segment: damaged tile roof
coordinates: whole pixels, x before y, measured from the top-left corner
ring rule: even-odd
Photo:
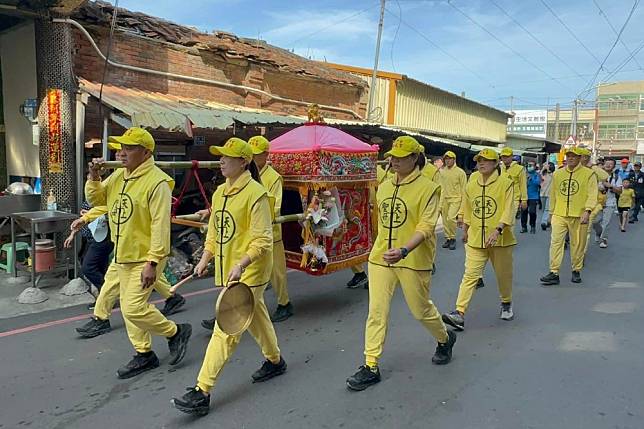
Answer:
[[[321,63],[304,58],[281,48],[269,44],[260,40],[242,38],[230,33],[223,32],[205,33],[193,28],[176,24],[166,20],[141,13],[119,8],[117,18],[117,28],[150,38],[212,52],[231,59],[242,59],[286,72],[343,84],[366,88],[366,82],[348,73],[335,70],[325,66]],[[92,2],[85,4],[74,12],[72,18],[87,24],[109,27],[112,18],[113,6],[109,3],[101,1]]]

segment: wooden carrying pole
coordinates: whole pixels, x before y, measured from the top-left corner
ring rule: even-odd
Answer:
[[[155,161],[155,165],[162,169],[189,169],[193,168],[193,161]],[[213,169],[220,167],[220,161],[198,161],[198,168]],[[115,169],[123,167],[122,163],[118,161],[107,161],[102,164],[105,169]]]

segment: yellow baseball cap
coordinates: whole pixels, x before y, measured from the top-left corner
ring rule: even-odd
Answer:
[[[575,155],[579,156],[583,155],[582,150],[581,148],[575,147],[570,147],[565,150],[565,154],[567,155],[567,154],[571,153]]]
[[[513,156],[513,152],[512,148],[508,147],[503,147],[500,153],[500,156]]]
[[[394,140],[391,150],[384,154],[385,159],[390,156],[398,158],[403,158],[408,156],[414,154],[424,153],[424,148],[415,138],[408,136],[400,136]]]
[[[242,158],[247,161],[251,161],[253,156],[253,152],[251,146],[245,141],[241,139],[236,137],[232,137],[226,141],[226,143],[222,146],[211,146],[209,150],[211,154],[221,156],[226,156],[234,158]]]
[[[498,152],[490,148],[485,148],[480,151],[474,158],[475,161],[479,161],[480,159],[495,160],[499,160],[499,156]]]
[[[151,134],[145,129],[138,127],[131,127],[121,136],[110,136],[108,139],[108,146],[114,150],[121,150],[122,145],[133,146],[141,146],[153,152],[155,148],[155,141]]]
[[[592,155],[591,150],[585,147],[577,147],[578,151],[581,156],[586,156],[590,157]]]
[[[447,151],[444,155],[443,157],[445,158],[446,157],[456,159],[456,154],[452,151]]]
[[[255,156],[269,151],[270,144],[268,140],[264,136],[259,135],[252,137],[248,140],[248,144],[251,146],[252,152]]]

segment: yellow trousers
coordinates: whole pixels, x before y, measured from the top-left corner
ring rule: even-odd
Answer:
[[[287,288],[287,283],[286,270],[287,272],[284,245],[282,240],[273,244],[273,266],[271,276],[271,284],[277,297],[277,301],[279,305],[286,305],[290,301]]]
[[[111,262],[106,273],[104,283],[99,292],[95,305],[94,312],[94,316],[102,320],[108,320],[116,302],[119,297],[120,292],[118,271],[115,264]],[[171,287],[163,273],[153,287],[164,299],[168,299],[171,295],[169,288]]]
[[[357,274],[364,273],[365,271],[363,264],[360,264],[350,267],[351,271],[355,274]]]
[[[494,247],[483,249],[471,247],[466,245],[465,271],[459,289],[456,305],[456,309],[464,314],[467,310],[478,281],[483,275],[484,269],[488,259],[492,264],[496,275],[501,303],[512,303],[513,272],[513,246],[499,247]]]
[[[241,338],[241,335],[232,336],[223,332],[216,322],[197,380],[197,386],[205,392],[210,392],[214,386],[221,371],[234,352]],[[266,359],[274,363],[279,363],[281,353],[278,346],[276,334],[268,313],[264,300],[264,294],[265,286],[251,288],[255,301],[254,312],[252,321],[248,328],[248,331],[260,347],[263,355]]]
[[[152,334],[168,338],[174,336],[178,330],[176,324],[164,317],[155,306],[149,303],[149,298],[154,287],[142,288],[141,275],[145,262],[136,264],[115,264],[120,284],[120,300],[122,313],[130,340],[137,352],[145,353],[151,350],[152,344],[151,338]],[[161,278],[165,265],[165,260],[157,265],[157,279]]]
[[[443,225],[444,231],[444,235],[446,239],[454,239],[456,236],[456,221],[460,207],[460,201],[450,200],[443,200],[441,211]]]
[[[550,251],[550,271],[554,273],[558,274],[563,258],[566,233],[569,234],[570,240],[571,265],[573,271],[579,271],[583,268],[584,252],[586,245],[588,224],[582,226],[580,218],[568,217],[564,217],[553,215],[551,221],[552,227]]]
[[[589,221],[588,226],[593,225],[594,222],[599,214],[602,213],[603,207],[601,204],[598,204],[592,212],[589,218]],[[591,241],[591,234],[592,228],[587,228],[586,243],[585,241],[584,252],[583,250],[584,258],[587,253],[590,241]]]
[[[443,343],[447,341],[447,331],[438,310],[430,298],[431,273],[427,271],[416,271],[411,269],[386,267],[369,263],[368,271],[369,281],[369,314],[366,322],[365,337],[365,356],[366,364],[371,367],[377,366],[386,337],[391,300],[398,285],[401,286],[407,304],[412,314],[434,337],[437,341]]]

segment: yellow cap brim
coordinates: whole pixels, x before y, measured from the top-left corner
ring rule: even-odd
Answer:
[[[120,145],[137,146],[143,146],[139,144],[141,143],[135,141],[131,139],[126,136],[109,136],[108,139],[108,143],[115,143]]]
[[[212,146],[208,149],[212,155],[221,156],[225,156],[233,158],[243,158],[245,157],[241,156],[233,150],[229,148],[222,146]]]
[[[399,158],[403,158],[408,156],[412,154],[412,152],[410,152],[406,151],[401,148],[394,148],[383,155],[385,158],[390,156],[392,157]]]
[[[490,157],[482,155],[477,155],[474,157],[474,161],[478,161],[481,159],[496,161],[498,160],[498,157]]]
[[[108,142],[108,147],[110,150],[114,150],[119,151],[122,149],[122,145],[120,143]]]

